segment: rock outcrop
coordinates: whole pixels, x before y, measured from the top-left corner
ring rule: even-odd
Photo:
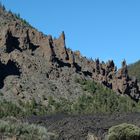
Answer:
[[[0,8],[0,89],[4,94],[5,98],[9,100],[16,100],[20,99],[26,101],[35,98],[37,102],[42,102],[47,103],[47,96],[53,96],[57,98],[63,97],[72,100],[79,96],[83,94],[83,91],[79,84],[75,83],[75,78],[80,78],[93,80],[100,83],[109,88],[113,90],[119,94],[125,94],[136,100],[139,100],[140,90],[136,79],[132,79],[128,74],[127,70],[127,66],[125,60],[122,64],[122,68],[117,71],[114,63],[112,60],[107,62],[108,63],[100,62],[98,58],[94,61],[81,56],[80,51],[74,52],[71,50],[66,48],[65,37],[64,31],[58,39],[53,39],[53,37],[49,35],[45,35],[33,28],[27,25],[23,20],[18,18],[11,13],[4,10],[5,9]]]

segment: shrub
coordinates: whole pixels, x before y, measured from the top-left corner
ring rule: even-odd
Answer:
[[[18,139],[23,140],[27,139],[25,140],[49,140],[49,138],[46,128],[41,126],[32,124],[24,123],[23,123],[19,121],[16,121],[15,119],[11,121],[7,120],[8,121],[3,120],[0,120],[0,132],[3,137],[8,137],[6,138],[10,137],[8,138],[16,137]]]
[[[33,115],[43,115],[47,113],[47,109],[46,107],[41,105],[42,104],[36,104],[36,103],[34,99],[30,102],[25,103],[21,101],[18,102],[20,103],[15,104],[9,101],[4,100],[0,100],[0,118],[6,117],[8,116],[21,117]]]
[[[107,140],[140,140],[140,128],[134,125],[130,124],[122,123],[124,124],[122,124],[115,126],[114,126],[110,128],[108,133]]]
[[[21,116],[23,113],[22,109],[15,104],[11,102],[9,102],[5,100],[0,100],[0,118],[8,116],[18,116],[16,115]]]
[[[70,101],[64,98],[60,98],[59,101],[58,101],[52,98],[54,97],[50,96],[49,99],[49,101],[47,109],[47,113],[49,114],[53,114],[60,113],[67,114],[74,113],[72,110],[72,108],[73,102]]]

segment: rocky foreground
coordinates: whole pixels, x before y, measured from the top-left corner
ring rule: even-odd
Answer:
[[[52,116],[34,117],[26,118],[25,120],[31,123],[38,124],[45,126],[48,130],[50,132],[52,132],[58,135],[58,140],[87,140],[89,136],[94,136],[98,138],[100,140],[105,140],[105,136],[106,136],[108,131],[112,126],[124,123],[127,123],[134,124],[140,127],[140,113],[130,113],[126,114],[122,114],[106,115],[101,114],[95,115],[91,115],[73,116],[63,115],[61,114]]]

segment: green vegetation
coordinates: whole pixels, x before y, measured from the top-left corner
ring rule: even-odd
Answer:
[[[58,100],[53,99],[51,96],[48,98],[48,105],[46,106],[39,104],[38,105],[34,99],[32,101],[25,103],[24,104],[21,100],[17,105],[15,104],[4,100],[0,101],[0,118],[8,116],[13,116],[17,117],[35,115],[39,115],[54,114],[58,113],[73,114],[85,114],[102,113],[106,113],[110,114],[113,113],[136,112],[140,112],[140,102],[137,103],[126,96],[120,96],[116,94],[111,90],[103,86],[92,81],[81,80],[79,79],[75,81],[77,82],[81,85],[83,89],[85,94],[84,94],[74,101],[70,101],[64,98],[61,98]]]
[[[47,114],[47,109],[46,107],[39,104],[36,104],[35,100],[33,100],[30,102],[25,103],[20,101],[18,106],[18,104],[15,104],[9,101],[4,100],[0,100],[0,118],[3,118],[8,116],[21,117],[33,115],[40,115]]]
[[[128,66],[128,72],[130,76],[135,76],[138,80],[140,83],[140,60],[135,63]]]
[[[99,84],[92,81],[80,80],[79,79],[78,83],[82,85],[83,89],[84,90],[90,93],[90,95],[84,95],[78,98],[77,102],[74,105],[75,112],[80,113],[100,113],[109,113],[126,112],[138,112],[140,111],[140,107],[139,103],[137,103],[129,98],[130,97],[124,96],[120,96],[115,93],[111,90]]]
[[[11,118],[7,120],[0,120],[0,132],[3,138],[7,139],[10,138],[23,140],[27,139],[25,140],[49,140],[49,138],[46,128],[41,126],[32,124],[24,123],[21,122],[16,120],[15,118]]]
[[[115,126],[111,127],[109,130],[108,137],[107,135],[107,140],[140,140],[140,128],[134,125],[130,124],[122,123],[124,124],[122,124]]]
[[[15,104],[7,101],[5,100],[0,100],[0,118],[10,116],[15,116],[23,114],[23,113],[22,109]]]

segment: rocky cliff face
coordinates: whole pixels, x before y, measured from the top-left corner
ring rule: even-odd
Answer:
[[[45,35],[39,32],[35,29],[27,25],[22,20],[17,18],[15,15],[0,8],[0,89],[6,99],[11,100],[23,100],[28,101],[35,97],[37,102],[41,102],[46,105],[48,96],[52,96],[56,98],[64,97],[72,100],[79,96],[83,94],[83,91],[78,83],[74,82],[76,78],[87,79],[93,80],[100,83],[109,88],[114,90],[117,94],[126,94],[135,100],[139,99],[140,92],[137,81],[138,80],[130,78],[127,71],[127,66],[125,60],[122,64],[122,68],[117,71],[114,63],[112,60],[105,63],[101,63],[98,59],[94,61],[81,56],[80,52],[74,52],[71,50],[66,48],[65,37],[64,31],[58,39],[53,39],[53,37],[49,35]]]

